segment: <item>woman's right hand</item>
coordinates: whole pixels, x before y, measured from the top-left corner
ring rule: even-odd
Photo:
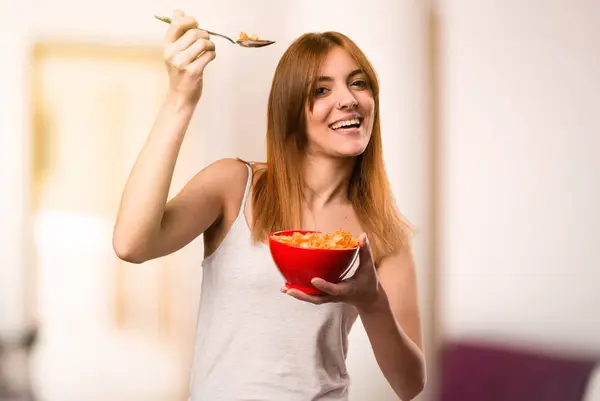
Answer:
[[[168,71],[170,84],[170,94],[175,97],[178,101],[195,105],[201,96],[203,83],[203,73],[205,68],[216,56],[214,43],[209,38],[208,33],[199,29],[197,21],[192,16],[186,16],[181,10],[176,10],[172,21],[165,35],[165,41],[163,55]]]

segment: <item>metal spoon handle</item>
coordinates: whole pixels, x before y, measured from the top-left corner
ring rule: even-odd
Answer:
[[[218,36],[227,40],[231,42],[233,44],[237,44],[234,40],[227,36],[201,28],[197,29],[203,30],[209,34],[210,35]],[[167,17],[159,16],[155,15],[155,18],[163,22],[170,24],[172,21],[172,19]]]
[[[237,44],[236,43],[234,40],[227,36],[217,33],[200,28],[198,28],[205,31],[210,35],[218,36],[223,38],[229,41],[233,44]]]

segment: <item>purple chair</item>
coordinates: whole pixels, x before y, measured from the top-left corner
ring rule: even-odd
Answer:
[[[442,354],[442,371],[439,401],[582,401],[590,375],[598,360],[574,357],[567,357],[503,347],[498,345],[465,342],[447,345]]]

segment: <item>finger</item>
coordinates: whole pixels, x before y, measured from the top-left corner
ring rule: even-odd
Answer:
[[[199,39],[201,39],[201,31],[196,29],[190,29],[183,34],[180,38],[171,44],[167,45],[164,51],[164,58],[167,60],[171,60],[179,53],[187,49],[192,45]]]
[[[339,296],[344,294],[345,292],[344,284],[335,284],[327,281],[320,278],[315,278],[310,282],[314,287],[330,295],[335,296]]]
[[[198,39],[190,46],[185,50],[180,52],[174,57],[172,61],[173,65],[181,66],[185,66],[191,63],[201,56],[204,52],[213,52],[214,54],[215,46],[212,41],[205,39]]]
[[[202,39],[209,39],[209,35],[205,31],[195,28],[193,28],[188,30],[176,41],[171,46],[178,51],[182,51],[186,49],[190,46],[196,41]]]
[[[351,300],[357,297],[358,292],[359,288],[359,282],[355,275],[354,277],[344,280],[337,284],[328,282],[322,279],[316,278],[311,281],[314,287],[324,292],[333,298],[337,301],[346,301]]]
[[[199,29],[197,29],[198,31],[198,38],[203,39],[210,39],[210,36],[207,31]]]
[[[207,50],[194,60],[188,67],[188,71],[198,74],[202,72],[208,63],[209,63],[216,58],[216,52],[213,50]]]
[[[173,43],[181,37],[187,31],[191,29],[197,28],[198,25],[196,20],[190,16],[183,16],[178,18],[173,19],[166,32],[164,40],[166,45]]]
[[[373,264],[373,259],[372,252],[369,240],[365,232],[359,236],[359,242],[360,246],[359,253],[359,259],[361,264],[369,263]]]
[[[178,47],[182,50],[198,39],[209,39],[210,37],[208,33],[204,30],[196,28],[190,28],[184,32],[182,36],[173,43],[174,47]],[[183,44],[187,43],[187,46],[183,47],[180,45],[180,41]]]
[[[174,18],[178,18],[186,16],[185,15],[185,14],[182,10],[178,9],[175,9],[173,15]]]
[[[326,295],[310,295],[296,289],[290,289],[285,293],[299,300],[311,303],[318,305],[329,302],[333,301],[333,297]]]

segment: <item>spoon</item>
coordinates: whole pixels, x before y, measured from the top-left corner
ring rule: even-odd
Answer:
[[[236,44],[242,47],[253,48],[263,47],[268,46],[276,42],[267,40],[243,40],[239,39],[235,41],[229,37],[224,35],[199,28],[200,29],[206,31],[210,35],[218,36],[227,40],[233,44]],[[155,18],[163,22],[170,24],[173,20],[171,18],[160,16],[155,15]]]

